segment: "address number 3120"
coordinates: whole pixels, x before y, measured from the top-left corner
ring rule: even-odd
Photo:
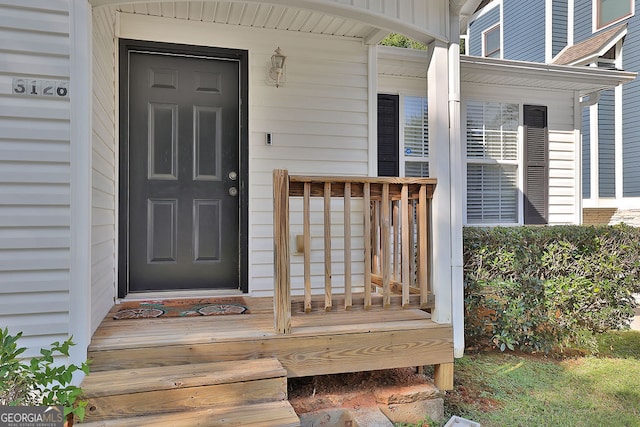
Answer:
[[[35,79],[13,78],[12,86],[13,94],[31,96],[42,96],[65,97],[69,97],[69,82],[67,81],[48,80],[40,79]]]

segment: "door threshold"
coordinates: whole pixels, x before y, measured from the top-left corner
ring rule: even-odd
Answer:
[[[225,297],[231,297],[245,295],[241,290],[228,289],[212,289],[208,290],[187,290],[165,291],[131,293],[123,298],[119,298],[117,302],[128,301],[132,301],[147,300],[151,299],[158,300],[182,298],[186,299],[189,298]]]

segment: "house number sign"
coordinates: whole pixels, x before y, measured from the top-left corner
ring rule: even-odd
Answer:
[[[69,82],[56,80],[34,79],[18,78],[14,77],[12,81],[12,92],[17,95],[34,96],[48,96],[60,98],[65,98],[69,97]]]

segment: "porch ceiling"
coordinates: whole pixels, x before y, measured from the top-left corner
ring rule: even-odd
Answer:
[[[307,9],[265,3],[228,1],[170,1],[168,2],[147,2],[117,5],[116,10],[125,13],[162,17],[257,28],[272,29],[328,35],[363,39],[367,43],[376,43],[389,32],[369,24]]]

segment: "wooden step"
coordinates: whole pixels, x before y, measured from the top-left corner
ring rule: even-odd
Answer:
[[[269,427],[296,427],[300,426],[299,418],[288,401],[276,401],[242,406],[209,408],[173,413],[98,421],[85,423],[81,423],[82,426],[91,427],[123,427],[162,426],[183,427],[236,426]]]
[[[287,372],[276,358],[265,358],[249,360],[193,364],[108,371],[92,373],[86,377],[82,384],[85,399],[89,401],[85,420],[90,421],[134,417],[153,414],[177,412],[217,406],[238,406],[273,401],[282,401],[287,399]]]

